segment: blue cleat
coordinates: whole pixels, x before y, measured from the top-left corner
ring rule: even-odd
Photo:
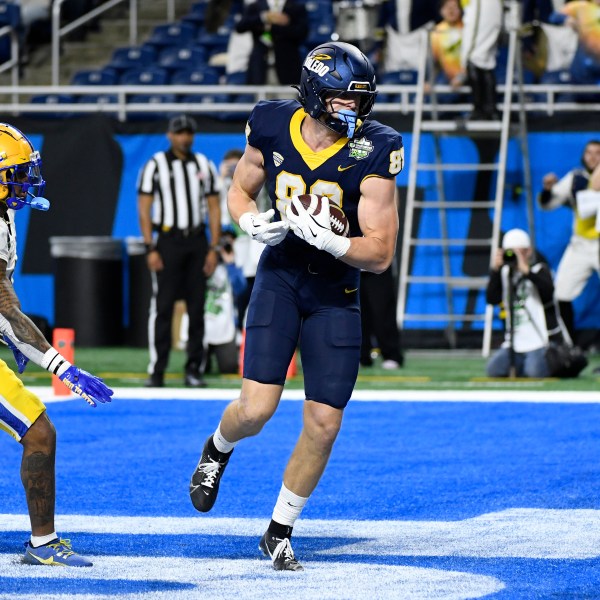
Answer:
[[[25,543],[25,553],[24,562],[28,564],[35,565],[66,566],[75,567],[89,567],[94,564],[86,558],[75,553],[71,548],[71,543],[69,539],[57,538],[47,544],[37,547],[32,547],[29,541]]]

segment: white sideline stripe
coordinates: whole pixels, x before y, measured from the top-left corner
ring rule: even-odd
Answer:
[[[302,538],[329,538],[330,545],[317,553],[330,556],[453,556],[484,558],[573,559],[580,560],[598,558],[600,554],[600,510],[588,509],[546,509],[513,508],[456,521],[434,520],[341,520],[299,519],[294,529],[295,536]],[[159,535],[242,536],[260,539],[269,519],[245,518],[177,517],[136,517],[89,515],[58,515],[57,520],[58,531],[64,534],[87,532],[99,534],[114,533],[125,535]],[[0,514],[0,531],[29,531],[29,518],[22,514]]]
[[[515,390],[416,390],[403,389],[399,390],[355,390],[351,401],[420,402],[472,402],[483,403],[492,402],[593,404],[600,403],[600,393],[591,391],[537,391]],[[199,401],[218,401],[235,399],[238,394],[237,388],[216,388],[194,389],[170,387],[166,388],[154,388],[116,387],[114,399],[141,400],[147,401],[169,399]],[[28,386],[43,402],[61,402],[81,399],[76,396],[55,396],[51,386]],[[304,401],[304,392],[300,390],[284,390],[282,398],[287,401]]]
[[[189,600],[209,599],[214,600],[282,598],[297,600],[363,600],[370,597],[379,600],[463,600],[467,598],[485,598],[504,589],[506,585],[494,577],[480,574],[439,569],[395,565],[359,564],[355,562],[303,561],[306,570],[299,573],[280,573],[273,570],[266,559],[250,558],[244,559],[135,556],[88,556],[95,563],[91,569],[64,569],[33,567],[21,564],[8,555],[0,555],[0,587],[3,577],[20,578],[21,590],[36,590],[34,594],[18,593],[0,597],[15,600],[64,600],[71,597],[80,600]],[[60,582],[71,580],[69,588],[73,589],[73,579],[81,590],[75,595],[60,593],[40,593],[40,581],[51,581],[53,589],[60,589]],[[126,581],[151,583],[146,590],[139,592],[127,592]],[[157,592],[152,584],[158,581],[187,586]]]

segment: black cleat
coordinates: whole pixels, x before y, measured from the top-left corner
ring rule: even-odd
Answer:
[[[164,387],[164,377],[162,373],[150,374],[143,386],[149,388],[156,387]]]
[[[186,387],[199,388],[204,388],[208,386],[202,376],[196,373],[186,373],[184,377],[184,383]]]
[[[229,460],[231,453],[227,454],[218,453],[211,442],[213,436],[210,436],[205,443],[200,460],[192,476],[189,489],[190,497],[193,504],[196,509],[201,512],[206,512],[210,511],[216,501],[221,477]],[[208,449],[211,445],[213,450]]]
[[[295,557],[289,538],[279,538],[272,535],[267,531],[262,537],[259,543],[259,548],[265,556],[271,558],[273,567],[276,570],[303,571],[304,569]]]

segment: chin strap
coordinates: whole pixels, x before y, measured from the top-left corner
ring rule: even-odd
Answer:
[[[34,209],[45,211],[49,210],[50,206],[50,202],[46,198],[42,197],[34,196],[28,192],[28,196],[26,198],[10,197],[6,199],[6,203],[9,209],[18,210],[27,205]]]
[[[342,109],[337,112],[337,118],[342,122],[347,124],[347,132],[346,136],[352,139],[357,128],[358,123],[357,114],[353,111],[346,109]]]

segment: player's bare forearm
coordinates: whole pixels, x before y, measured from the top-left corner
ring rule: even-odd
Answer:
[[[211,237],[211,244],[217,244],[221,236],[221,217],[220,198],[216,193],[207,197],[208,210],[209,216],[209,225]]]
[[[29,346],[42,353],[48,350],[50,346],[39,329],[35,325],[21,310],[19,301],[14,291],[12,284],[4,274],[0,282],[0,324],[0,332],[4,333],[10,336],[13,341],[19,341]]]
[[[266,175],[263,164],[262,154],[257,149],[247,144],[245,151],[236,168],[231,186],[228,192],[228,208],[231,216],[237,224],[241,215],[247,212],[259,213],[255,200],[266,179]]]
[[[393,259],[395,252],[395,242],[397,231],[396,229],[396,235],[389,235],[366,237],[355,237],[351,238],[351,244],[349,250],[340,260],[352,266],[371,272],[378,274],[383,273],[390,265]]]
[[[382,273],[390,266],[395,252],[399,223],[395,194],[395,179],[371,178],[363,182],[361,189],[362,194],[358,209],[358,218],[363,236],[350,238],[351,244],[346,254],[339,259],[352,266],[376,273]]]

